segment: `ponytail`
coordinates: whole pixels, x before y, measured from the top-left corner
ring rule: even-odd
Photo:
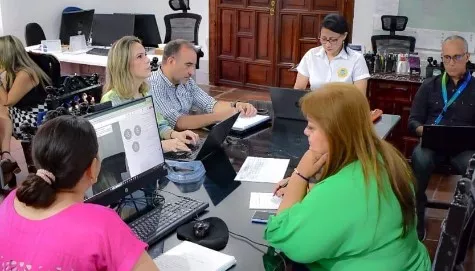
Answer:
[[[46,208],[51,206],[56,199],[56,191],[54,188],[54,183],[51,185],[47,182],[41,177],[36,174],[30,174],[17,190],[16,195],[19,201],[29,206],[36,208]]]

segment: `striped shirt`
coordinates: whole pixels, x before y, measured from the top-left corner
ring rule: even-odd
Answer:
[[[152,73],[149,79],[149,84],[151,87],[151,92],[156,109],[163,115],[170,125],[170,126],[174,128],[180,116],[189,114],[192,108],[196,108],[203,113],[212,113],[216,100],[210,96],[199,87],[194,80],[190,78],[185,84],[174,85],[164,74],[159,67],[158,71],[152,72]]]

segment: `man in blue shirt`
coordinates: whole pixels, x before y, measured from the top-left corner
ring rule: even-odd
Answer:
[[[251,104],[240,102],[231,102],[217,101],[202,90],[191,77],[195,72],[197,57],[194,45],[187,41],[183,40],[172,40],[165,47],[161,66],[158,71],[153,72],[149,80],[155,105],[158,110],[167,120],[171,126],[177,130],[198,129],[221,121],[231,116],[237,112],[241,112],[245,116],[252,116],[256,115],[257,111]],[[191,108],[197,108],[201,114],[197,115],[190,115]]]

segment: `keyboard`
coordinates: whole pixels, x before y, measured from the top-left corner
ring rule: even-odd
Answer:
[[[154,209],[128,224],[129,225],[138,238],[147,243],[151,244],[167,236],[171,232],[177,229],[178,227],[195,218],[209,206],[209,203],[202,202],[187,198],[179,198],[181,199],[171,202],[166,202],[161,206]]]
[[[87,51],[87,54],[103,56],[108,56],[109,49],[105,48],[92,48],[91,50]]]

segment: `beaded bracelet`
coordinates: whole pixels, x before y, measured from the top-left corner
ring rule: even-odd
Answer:
[[[310,178],[305,177],[299,172],[298,171],[296,168],[294,168],[294,172],[300,177],[305,180],[305,181],[310,182]]]

